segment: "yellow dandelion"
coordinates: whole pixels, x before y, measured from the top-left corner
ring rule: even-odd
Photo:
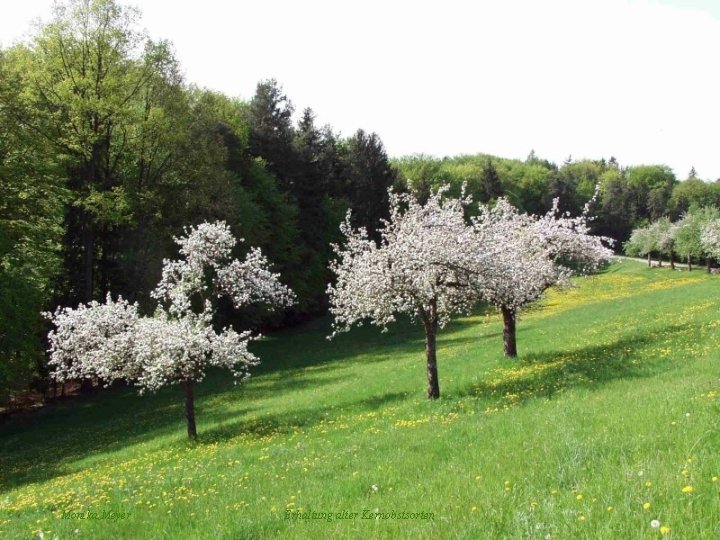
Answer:
[[[651,503],[649,502],[645,502],[643,505],[643,509],[648,510],[651,508]]]
[[[612,512],[614,510],[612,506],[608,506],[607,508],[607,512]]]
[[[669,530],[671,530],[669,526],[661,526],[660,529],[661,534],[666,535],[671,531]]]
[[[718,481],[718,477],[717,476],[713,476],[712,478],[712,482],[716,482]]]
[[[585,517],[584,515],[580,515],[578,519],[580,520],[578,521],[584,522],[586,518]]]
[[[577,500],[579,501],[583,499],[583,495],[582,494],[578,494],[576,497]]]
[[[686,486],[682,488],[682,493],[693,493],[694,491],[694,490],[693,486],[689,485]]]

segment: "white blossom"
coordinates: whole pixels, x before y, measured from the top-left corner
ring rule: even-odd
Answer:
[[[611,239],[590,235],[586,214],[573,218],[558,213],[556,199],[551,210],[543,216],[537,217],[520,212],[502,197],[493,208],[480,204],[480,215],[472,220],[478,239],[474,245],[481,249],[476,255],[480,263],[477,267],[480,273],[478,286],[483,289],[483,298],[497,308],[505,308],[514,312],[536,300],[552,285],[568,285],[570,276],[594,271],[611,258],[613,252],[603,244],[609,243]]]
[[[469,312],[480,296],[475,279],[478,262],[471,255],[478,250],[472,247],[478,239],[464,219],[464,207],[470,200],[445,198],[446,187],[435,192],[424,205],[408,194],[390,194],[390,219],[384,222],[379,245],[370,240],[365,229],[353,230],[350,224],[350,212],[340,229],[347,239],[343,246],[333,245],[338,258],[330,264],[337,278],[335,284],[328,287],[331,314],[335,316],[334,325],[335,333],[346,330],[353,324],[361,324],[366,319],[383,328],[395,320],[397,314],[402,313],[444,326],[453,314]]]
[[[49,316],[56,328],[49,333],[51,375],[58,381],[86,378],[98,379],[107,384],[118,379],[126,379],[143,390],[153,391],[165,385],[183,381],[199,381],[204,377],[207,366],[229,368],[240,381],[248,376],[248,368],[258,363],[258,359],[247,350],[248,342],[253,339],[249,331],[239,333],[227,327],[218,334],[212,327],[213,311],[211,296],[228,296],[238,308],[253,302],[264,302],[273,306],[289,306],[295,295],[268,269],[269,263],[258,248],[251,249],[244,261],[228,260],[235,241],[226,223],[203,223],[186,231],[186,236],[175,239],[184,258],[178,261],[165,260],[161,280],[152,295],[162,302],[151,317],[140,317],[137,304],[130,304],[121,298],[114,302],[109,293],[104,304],[94,301],[76,308],[59,308]],[[193,311],[193,298],[200,304]]]
[[[720,258],[720,219],[715,219],[705,224],[702,229],[700,240],[704,251],[713,257]]]
[[[268,271],[269,263],[259,248],[251,248],[243,262],[228,259],[236,242],[225,222],[203,223],[204,224],[186,229],[186,236],[175,238],[184,259],[177,261],[164,260],[162,279],[152,294],[154,298],[166,303],[172,315],[181,316],[191,311],[193,297],[198,297],[204,300],[213,295],[229,297],[237,309],[253,302],[262,302],[277,306],[290,306],[294,301],[294,294],[278,280],[279,275]]]
[[[93,378],[109,382],[116,379],[131,377],[137,374],[136,364],[127,361],[132,355],[134,334],[139,318],[137,304],[130,304],[120,296],[115,302],[108,293],[104,304],[93,301],[86,305],[81,305],[75,309],[58,307],[54,313],[45,313],[46,317],[51,319],[56,328],[48,333],[51,373],[56,380],[63,381],[72,379]]]
[[[397,314],[406,314],[423,322],[426,341],[428,384],[428,398],[435,399],[440,395],[436,355],[436,336],[438,329],[445,325],[454,313],[468,313],[479,299],[481,291],[477,281],[479,260],[473,255],[480,250],[475,245],[479,238],[465,221],[464,208],[470,201],[465,198],[456,199],[443,197],[448,188],[441,188],[423,205],[411,195],[390,193],[390,220],[384,221],[379,244],[369,239],[365,230],[352,230],[349,214],[341,229],[347,239],[344,247],[334,246],[338,258],[330,265],[337,278],[335,285],[329,285],[330,311],[334,316],[333,335],[367,319],[385,330],[388,323],[393,322]]]
[[[546,215],[539,217],[521,213],[502,197],[494,207],[480,205],[480,214],[468,224],[463,213],[470,198],[451,199],[445,196],[447,186],[432,194],[424,206],[411,195],[390,194],[391,209],[390,219],[384,223],[379,244],[371,241],[364,230],[354,231],[350,225],[350,214],[341,228],[347,240],[343,248],[334,245],[338,259],[330,265],[337,278],[336,284],[328,287],[335,334],[367,319],[384,329],[399,312],[420,318],[425,326],[428,369],[434,369],[434,334],[454,313],[468,313],[478,300],[484,300],[503,311],[507,333],[506,354],[515,355],[514,338],[514,318],[518,310],[539,298],[552,285],[568,285],[570,276],[591,272],[610,259],[612,251],[604,245],[610,239],[590,235],[587,213],[575,218],[558,214],[558,200]]]
[[[174,318],[162,310],[158,310],[154,317],[141,318],[134,334],[135,341],[134,362],[138,367],[139,374],[133,381],[143,390],[156,390],[168,384],[188,380],[199,381],[203,379],[208,365],[229,368],[238,379],[242,380],[249,376],[248,368],[259,363],[257,358],[247,350],[247,344],[252,338],[250,332],[238,333],[231,329],[226,328],[219,335],[213,330],[207,311],[200,315],[187,315],[179,319]]]

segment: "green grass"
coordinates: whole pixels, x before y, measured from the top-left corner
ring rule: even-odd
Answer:
[[[272,336],[254,345],[264,364],[246,385],[235,386],[225,373],[215,373],[197,388],[198,442],[187,442],[179,387],[138,398],[132,389],[115,389],[96,397],[64,404],[17,419],[0,431],[0,538],[30,538],[42,529],[46,538],[136,539],[153,538],[454,538],[653,539],[663,535],[649,524],[654,518],[671,529],[665,538],[720,538],[720,363],[720,277],[648,268],[628,260],[564,293],[553,292],[518,323],[519,360],[503,359],[500,319],[493,313],[460,319],[442,332],[437,348],[442,399],[428,403],[421,328],[400,322],[384,335],[374,328],[362,328],[328,342],[329,320]],[[356,519],[286,519],[286,509],[316,512],[358,512]],[[363,510],[432,513],[434,519],[362,519]],[[129,512],[122,521],[63,519],[68,512]]]

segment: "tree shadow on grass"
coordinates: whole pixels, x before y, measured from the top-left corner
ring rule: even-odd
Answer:
[[[0,492],[29,483],[41,482],[73,471],[72,462],[121,450],[126,447],[149,442],[156,438],[166,436],[182,441],[186,433],[182,388],[176,385],[152,394],[138,396],[134,388],[116,387],[99,394],[14,419],[13,423],[4,427],[0,441]],[[203,434],[203,426],[216,424],[228,418],[242,418],[253,411],[252,398],[281,391],[296,391],[311,387],[316,388],[342,380],[341,376],[305,376],[259,383],[255,389],[249,383],[241,386],[243,394],[231,395],[237,389],[227,374],[214,373],[209,376],[208,384],[196,384],[196,413],[199,432]],[[237,403],[239,408],[228,411],[225,401],[226,397],[228,402]]]
[[[657,336],[651,332],[622,338],[607,344],[601,344],[563,351],[551,351],[527,354],[519,360],[507,360],[507,364],[490,372],[487,379],[471,386],[460,392],[460,396],[489,400],[494,407],[505,408],[522,403],[533,398],[550,398],[567,389],[579,387],[594,388],[615,380],[648,377],[667,369],[669,360],[643,358],[643,350],[657,342]],[[663,333],[666,338],[683,333],[690,325],[676,325],[665,329]]]
[[[112,453],[131,446],[148,443],[159,437],[166,437],[173,441],[181,441],[186,437],[182,388],[176,385],[139,397],[135,388],[119,386],[88,396],[83,396],[12,418],[0,428],[0,492],[29,483],[41,482],[77,470],[76,461],[96,457],[103,460]],[[420,326],[402,318],[385,334],[377,328],[365,326],[328,343],[330,320],[326,318],[310,325],[274,334],[270,339],[252,344],[253,349],[264,362],[253,370],[253,379],[237,387],[227,372],[210,370],[206,380],[196,386],[196,400],[198,427],[202,439],[205,425],[217,424],[229,418],[234,423],[217,428],[228,436],[242,431],[243,417],[252,412],[255,399],[285,392],[296,392],[332,384],[344,379],[342,375],[328,372],[342,369],[345,361],[357,356],[359,362],[372,363],[390,361],[398,354],[423,354],[423,335]],[[266,417],[278,427],[307,425],[323,418],[323,407],[319,402],[317,409],[280,417]],[[399,399],[406,394],[389,394],[385,396],[367,398],[367,403],[358,402],[354,405],[371,407],[374,399],[378,405],[389,399]],[[445,330],[445,335],[453,334],[465,325],[456,324]],[[235,406],[228,412],[228,404]]]
[[[182,403],[183,395],[180,386],[174,386],[157,393],[138,397],[134,389],[116,388],[97,396],[72,403],[67,403],[15,421],[4,429],[0,441],[0,492],[29,483],[41,482],[77,470],[70,465],[75,461],[109,454],[127,447],[145,443],[162,436],[182,436],[185,432],[184,410]],[[198,410],[198,421],[201,430],[203,422],[209,422],[216,416],[199,405]],[[250,409],[234,412],[238,415],[247,413]]]
[[[150,442],[159,437],[170,437],[170,444],[184,441],[186,431],[182,388],[177,385],[162,389],[156,393],[138,396],[135,388],[119,385],[109,389],[14,418],[0,430],[0,492],[31,483],[41,482],[76,471],[73,462],[96,456],[102,460],[127,447]],[[203,383],[196,384],[196,411],[200,441],[232,438],[242,433],[257,436],[274,431],[287,432],[321,421],[327,414],[327,409],[320,400],[316,407],[283,415],[263,415],[247,418],[258,409],[252,406],[257,398],[318,388],[346,380],[342,374],[326,373],[326,369],[337,369],[342,366],[328,361],[353,354],[347,348],[315,358],[316,351],[306,348],[299,354],[306,360],[290,367],[270,369],[241,385],[235,385],[233,378],[223,371],[211,370]],[[405,397],[404,393],[373,397],[332,408],[332,414],[359,407],[376,407],[387,401]],[[393,351],[407,349],[408,345],[402,342],[381,347],[383,361],[391,357]],[[266,353],[274,355],[282,353],[277,346]],[[321,369],[307,371],[303,368],[318,365]],[[366,354],[370,348],[366,345],[362,348]],[[237,406],[228,411],[228,404]]]
[[[258,438],[279,434],[289,434],[299,430],[305,430],[318,425],[324,420],[331,418],[337,422],[338,417],[380,408],[385,405],[406,399],[409,395],[405,392],[389,392],[384,394],[350,402],[333,408],[331,415],[326,407],[319,405],[314,407],[282,414],[276,414],[262,415],[251,420],[235,420],[218,425],[205,431],[199,435],[198,444],[212,444],[233,439],[239,436],[245,436],[249,435],[253,438]]]

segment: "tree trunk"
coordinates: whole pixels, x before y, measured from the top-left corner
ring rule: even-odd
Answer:
[[[80,386],[79,390],[81,394],[88,394],[93,392],[94,390],[94,385],[92,379],[87,378],[83,378],[80,382]]]
[[[197,433],[196,429],[194,404],[193,381],[188,379],[184,382],[185,394],[185,410],[187,422],[187,428],[188,436],[191,440],[197,438]]]
[[[83,219],[82,241],[83,249],[82,261],[83,271],[83,280],[81,292],[82,298],[82,302],[88,303],[93,300],[93,284],[94,256],[95,258],[94,247],[95,241],[91,223],[91,218],[88,212],[84,210]],[[94,388],[92,380],[88,378],[83,378],[80,382],[80,394],[86,394],[91,393]]]
[[[662,268],[662,255],[659,255],[658,258],[658,267]]]
[[[427,393],[428,399],[436,399],[440,397],[439,381],[436,354],[436,340],[438,325],[436,311],[436,302],[432,301],[430,307],[429,313],[425,318],[424,322],[426,349],[427,371],[428,388]]]
[[[510,357],[517,357],[516,334],[516,316],[514,311],[506,307],[502,307],[501,309],[503,317],[504,329],[503,327],[504,350],[505,356]]]
[[[687,261],[688,271],[692,271],[691,258],[689,254],[687,257]]]
[[[669,258],[670,268],[673,270],[675,270],[674,254],[673,251],[670,251]]]
[[[707,257],[706,260],[706,265],[707,273],[711,273],[711,261],[710,257]]]
[[[94,260],[95,256],[94,249],[95,245],[94,233],[92,229],[91,218],[87,212],[85,212],[82,235],[83,251],[83,278],[82,301],[86,303],[93,300],[93,280]]]
[[[648,252],[647,257],[647,263],[648,267],[650,267],[652,266],[651,259],[651,254],[652,253]]]

